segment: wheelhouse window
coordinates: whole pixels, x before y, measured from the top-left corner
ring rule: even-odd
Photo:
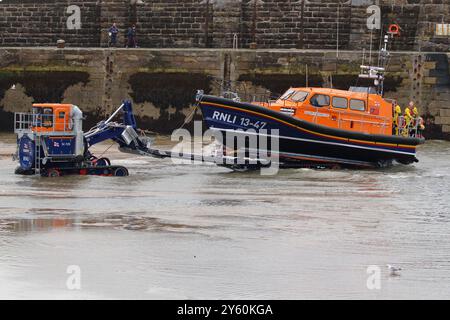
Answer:
[[[308,96],[309,93],[304,91],[296,91],[290,98],[292,101],[297,102],[301,102],[305,101]]]
[[[283,94],[280,98],[280,100],[286,100],[290,98],[295,91],[294,89],[289,89],[288,91]]]
[[[333,109],[334,108],[347,109],[348,107],[348,102],[346,98],[338,97],[333,97],[332,102]]]
[[[311,105],[317,107],[321,107],[330,105],[330,98],[328,95],[316,94],[310,100]]]
[[[351,99],[350,102],[350,108],[351,110],[360,111],[365,111],[366,107],[365,106],[365,101],[363,100]]]

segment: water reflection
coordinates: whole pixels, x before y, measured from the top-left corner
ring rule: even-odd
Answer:
[[[0,219],[0,230],[21,233],[27,232],[48,231],[52,231],[64,228],[68,229],[99,228],[122,230],[135,230],[159,232],[179,232],[194,233],[199,231],[213,228],[213,226],[202,226],[164,221],[158,218],[134,215],[108,215],[104,217],[100,217],[90,216],[74,218],[64,218],[60,217],[56,218],[49,217],[39,218],[13,219]],[[48,210],[30,210],[30,212],[42,212]]]
[[[64,219],[60,218],[46,219],[38,218],[36,219],[7,220],[0,220],[0,230],[21,233],[26,232],[49,231],[56,229],[71,227],[73,226],[75,220],[71,219]]]

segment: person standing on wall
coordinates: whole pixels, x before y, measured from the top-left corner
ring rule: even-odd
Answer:
[[[127,36],[127,48],[137,48],[136,28],[136,27],[134,24],[133,26],[128,29]]]
[[[116,46],[117,44],[117,36],[119,32],[119,30],[116,25],[116,23],[112,23],[114,24],[108,29],[110,39],[109,43],[109,47]]]

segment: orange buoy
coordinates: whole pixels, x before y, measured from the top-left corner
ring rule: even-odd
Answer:
[[[388,33],[392,35],[396,35],[399,36],[400,34],[400,28],[398,24],[390,24],[388,30],[389,30]]]

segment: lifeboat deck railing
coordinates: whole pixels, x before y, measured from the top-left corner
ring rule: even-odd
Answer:
[[[397,121],[398,123],[396,127],[394,123],[394,134],[400,136],[408,136],[412,137],[423,138],[421,127],[422,117],[418,116],[419,117],[412,118],[410,123],[408,126],[405,116],[399,116]]]

